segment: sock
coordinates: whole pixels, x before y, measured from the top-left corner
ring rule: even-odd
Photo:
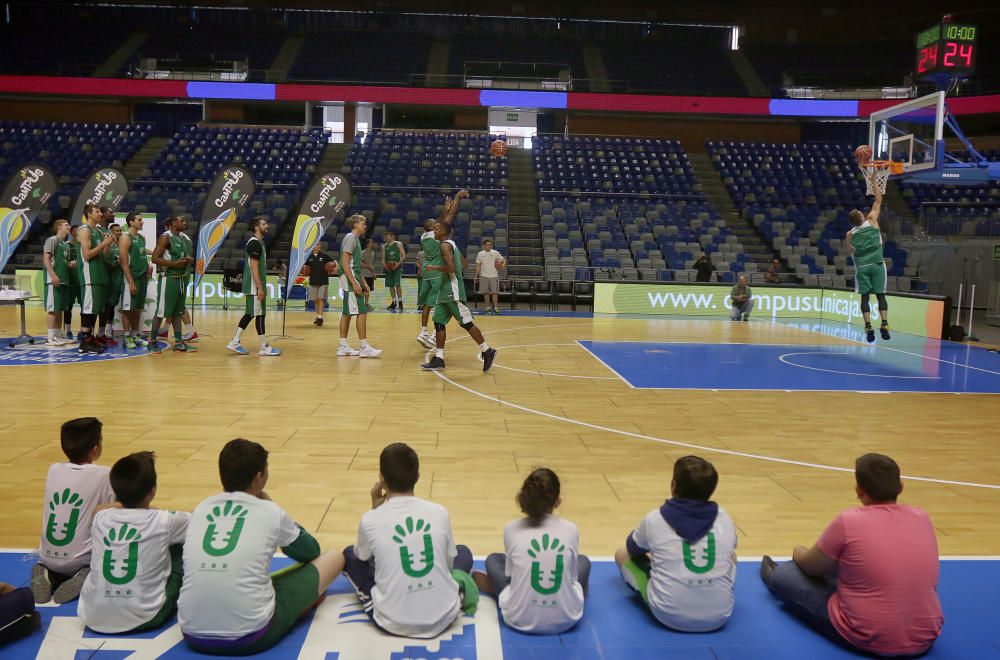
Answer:
[[[54,329],[48,329],[47,332],[47,336],[49,340],[54,340],[55,338],[56,330]]]
[[[111,325],[107,324],[103,327],[103,335],[106,337],[111,337],[113,336],[112,327]]]
[[[244,329],[240,327],[237,327],[233,340],[233,343],[239,343],[241,339],[241,337],[244,331]]]
[[[486,351],[489,350],[489,346],[487,342],[484,341],[484,342],[480,344],[481,353]]]
[[[267,351],[270,347],[270,345],[266,339],[261,338],[260,349],[260,350],[265,351]]]
[[[427,336],[429,336],[428,327],[426,326],[425,325],[422,329],[422,335]]]
[[[443,359],[444,357],[444,349],[437,348],[439,349],[435,349],[435,357]]]
[[[885,319],[884,318],[881,322],[882,327],[883,326],[887,326],[888,325],[888,321]]]
[[[362,349],[370,347],[369,346],[367,340],[363,339],[361,340],[360,341],[360,346]]]
[[[68,323],[64,323],[63,328],[66,333],[70,332],[70,324]]]
[[[348,345],[347,338],[342,336],[339,340],[339,346],[342,347],[347,347]]]
[[[194,332],[194,327],[192,323],[188,323],[184,325],[184,334],[193,334]]]
[[[182,343],[183,341],[183,336],[181,332],[175,331],[174,334],[175,343]]]
[[[321,319],[322,317],[323,316],[318,313],[317,312],[316,317],[317,319]]]

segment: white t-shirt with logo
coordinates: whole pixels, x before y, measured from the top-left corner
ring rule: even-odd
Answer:
[[[42,529],[39,553],[41,564],[60,574],[70,575],[90,565],[91,543],[91,525],[96,507],[116,501],[109,479],[110,467],[92,464],[67,463],[52,464],[47,475],[43,508]]]
[[[392,497],[379,507],[364,514],[359,525],[355,554],[362,562],[375,558],[375,585],[371,591],[375,620],[379,626],[396,635],[423,638],[435,636],[447,628],[460,614],[459,587],[450,573],[457,553],[447,511],[443,506],[412,496]]]
[[[514,520],[505,526],[504,543],[506,558],[505,574],[511,578],[511,584],[499,594],[499,603],[505,623],[512,628],[524,632],[542,634],[556,634],[567,631],[582,618],[584,606],[583,588],[578,581],[578,555],[579,533],[575,524],[549,514],[536,526],[527,519]]]
[[[270,576],[271,561],[277,549],[291,544],[300,536],[300,528],[284,510],[274,503],[243,492],[217,494],[203,501],[192,513],[184,543],[183,557],[184,573],[178,606],[178,618],[183,632],[199,637],[236,639],[259,631],[269,624],[275,608],[275,595]]]
[[[170,546],[183,542],[191,514],[164,510],[112,508],[96,513],[92,526],[93,552],[90,572],[82,588],[77,614],[89,628],[102,633],[119,633],[129,631],[152,620],[166,603],[165,586],[171,571]]]
[[[497,260],[502,259],[502,255],[497,250],[484,250],[479,252],[476,259],[476,263],[480,265],[480,276],[484,278],[496,278],[499,276],[496,264]]]
[[[667,627],[686,632],[705,632],[719,629],[731,616],[734,604],[733,590],[736,572],[735,552],[737,545],[736,529],[728,514],[720,507],[714,524],[706,535],[693,544],[687,543],[664,519],[659,509],[650,512],[633,533],[633,541],[650,552],[651,574],[647,589],[648,603],[655,617]]]

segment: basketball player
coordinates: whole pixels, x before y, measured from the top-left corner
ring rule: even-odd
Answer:
[[[881,189],[873,180],[871,187],[874,191],[875,200],[867,217],[862,211],[855,209],[850,212],[849,219],[852,227],[848,232],[845,240],[855,265],[855,291],[861,295],[861,310],[865,324],[866,338],[869,343],[875,342],[875,333],[871,323],[870,294],[876,294],[879,313],[881,320],[880,333],[883,340],[890,340],[885,291],[887,275],[884,259],[882,237],[878,222],[883,196]]]
[[[115,251],[116,242],[113,242],[104,255],[104,263],[107,273],[109,289],[104,308],[99,311],[99,323],[96,333],[99,342],[106,346],[114,346],[118,343],[113,337],[112,327],[114,316],[114,309],[118,299],[116,287],[116,277],[120,273],[120,269]],[[109,207],[100,207],[100,220],[98,226],[98,237],[103,240],[105,235],[113,235],[114,210]]]
[[[396,232],[390,229],[385,232],[386,241],[382,250],[382,264],[385,275],[385,287],[389,290],[392,300],[392,304],[386,308],[390,311],[403,311],[403,306],[401,285],[402,273],[401,265],[405,259],[406,251],[402,244],[396,240]]]
[[[121,224],[112,224],[106,229],[112,237],[113,241],[107,252],[105,261],[109,271],[109,291],[108,296],[114,301],[107,305],[111,310],[110,314],[106,314],[106,320],[105,337],[117,343],[114,339],[114,330],[113,326],[114,316],[114,311],[121,299],[122,291],[124,287],[124,276],[121,269],[120,260],[120,243],[123,233]]]
[[[249,226],[252,233],[245,246],[245,264],[243,280],[243,292],[245,299],[245,312],[239,323],[234,336],[227,346],[227,349],[240,355],[247,355],[248,351],[240,344],[240,338],[252,319],[255,323],[255,328],[260,341],[259,356],[277,356],[281,354],[280,350],[273,347],[265,339],[266,294],[266,273],[267,251],[263,241],[268,229],[267,217],[257,216],[251,220]]]
[[[417,305],[422,308],[421,315],[421,331],[417,338],[417,343],[431,350],[436,349],[436,340],[428,331],[428,326],[431,310],[437,303],[441,279],[440,271],[430,269],[430,266],[442,266],[443,262],[441,258],[439,241],[435,238],[434,226],[437,221],[451,225],[456,214],[461,200],[468,198],[469,192],[463,189],[458,192],[454,198],[446,197],[441,215],[438,220],[428,219],[423,226],[425,230],[421,237],[421,246],[424,257],[423,277],[419,284]]]
[[[141,233],[143,226],[143,216],[139,213],[133,212],[127,215],[126,221],[128,229],[119,242],[120,264],[124,281],[121,295],[122,317],[125,348],[130,349],[149,346],[140,331],[141,317],[146,297],[148,278],[150,274],[149,263],[144,237]]]
[[[183,339],[181,321],[185,308],[186,279],[190,272],[190,266],[194,263],[192,243],[181,236],[181,229],[186,226],[186,222],[181,216],[171,216],[166,223],[166,230],[160,235],[152,255],[152,262],[161,269],[158,283],[156,312],[152,322],[150,338],[150,350],[159,354],[162,350],[157,339],[158,332],[162,321],[166,321],[167,326],[173,325],[175,341],[173,350],[177,352],[196,352],[196,348],[185,343]]]
[[[69,250],[68,254],[69,264],[69,286],[63,319],[63,331],[66,339],[72,342],[74,338],[71,330],[72,320],[72,311],[74,303],[82,306],[81,289],[77,264],[79,252],[79,245],[77,239],[78,226],[71,226],[69,236],[66,240]]]
[[[434,225],[435,236],[440,244],[440,253],[444,266],[427,266],[428,271],[436,271],[441,272],[438,298],[434,311],[433,319],[436,331],[436,343],[435,356],[427,363],[420,366],[425,370],[442,370],[446,367],[443,358],[446,339],[446,325],[453,316],[479,345],[483,362],[483,373],[488,372],[496,356],[496,350],[489,347],[481,332],[473,322],[472,314],[466,304],[466,295],[463,276],[463,263],[461,254],[451,237],[453,228],[450,223],[439,222]]]
[[[340,338],[337,356],[358,356],[362,358],[375,358],[383,351],[370,346],[367,341],[366,326],[368,308],[366,296],[370,291],[370,287],[361,274],[361,238],[366,230],[366,219],[363,215],[354,214],[347,219],[349,231],[342,241],[340,286],[342,290],[343,303],[342,314],[340,321]],[[356,318],[356,328],[360,343],[360,351],[348,346],[347,340],[352,316]]]
[[[102,233],[99,229],[101,214],[97,206],[88,203],[84,208],[84,215],[88,222],[78,230],[79,255],[77,268],[81,285],[81,337],[79,351],[83,353],[104,353],[106,347],[93,336],[98,314],[105,308],[109,282],[107,269],[103,257],[113,241],[113,237],[108,233]]]
[[[69,266],[69,245],[66,241],[69,231],[69,222],[61,218],[53,223],[54,234],[45,241],[43,252],[45,283],[44,303],[47,314],[47,339],[45,345],[52,347],[61,346],[71,342],[57,335],[63,312],[67,307],[70,287]]]

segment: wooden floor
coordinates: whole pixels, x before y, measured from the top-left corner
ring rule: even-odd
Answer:
[[[149,449],[158,455],[159,487],[155,506],[188,510],[219,489],[216,455],[225,441],[242,436],[261,442],[271,451],[269,493],[328,548],[352,543],[376,476],[378,452],[388,442],[405,441],[421,453],[422,467],[418,493],[448,507],[457,540],[481,554],[502,549],[502,525],[519,514],[513,500],[521,480],[533,467],[545,465],[557,470],[564,486],[561,514],[580,526],[582,551],[598,556],[611,554],[643,515],[667,498],[673,460],[688,453],[699,453],[716,464],[721,476],[716,498],[738,525],[741,554],[789,554],[794,544],[813,542],[836,511],[855,505],[852,474],[766,460],[781,459],[850,468],[856,455],[876,450],[895,457],[907,474],[1000,485],[1000,457],[996,429],[1000,399],[994,395],[669,391],[633,390],[575,343],[574,339],[683,340],[770,343],[837,343],[842,341],[768,323],[734,324],[724,321],[664,321],[500,316],[476,319],[499,354],[495,369],[483,376],[473,343],[455,326],[447,354],[447,380],[418,369],[425,353],[415,342],[417,316],[374,314],[368,323],[372,344],[384,350],[381,359],[336,358],[336,313],[319,329],[304,312],[288,316],[288,333],[303,338],[275,342],[286,352],[280,358],[238,357],[223,350],[239,312],[204,311],[196,319],[203,337],[198,354],[150,356],[104,363],[0,368],[0,502],[0,546],[31,548],[38,540],[42,491],[48,464],[63,460],[58,441],[59,424],[69,418],[96,414],[104,423],[104,463],[109,465],[125,453]],[[943,555],[1000,554],[1000,490],[908,481],[902,500],[930,511]],[[753,454],[749,457],[686,448],[653,438]],[[16,329],[13,310],[0,309],[0,328]],[[32,328],[43,327],[41,310],[29,310]],[[269,330],[277,332],[280,316],[272,315]]]

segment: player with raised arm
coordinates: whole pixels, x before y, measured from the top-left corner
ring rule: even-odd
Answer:
[[[878,221],[882,204],[883,192],[873,179],[870,183],[875,197],[871,210],[867,215],[856,208],[849,213],[849,220],[852,226],[845,238],[846,244],[855,264],[855,291],[861,295],[861,310],[865,324],[866,338],[869,343],[875,342],[875,333],[871,323],[870,294],[876,294],[879,313],[881,320],[880,333],[883,340],[890,340],[890,335],[887,314],[888,305],[885,294],[887,275],[884,259],[882,235]],[[872,172],[866,176],[874,178],[876,173]]]
[[[432,350],[436,348],[435,338],[427,331],[432,308],[436,305],[441,281],[440,271],[432,270],[429,266],[442,266],[439,241],[435,238],[434,225],[439,222],[451,225],[460,205],[461,200],[469,198],[468,190],[462,189],[453,197],[446,197],[441,215],[437,220],[429,219],[425,222],[424,231],[421,237],[421,250],[424,254],[423,265],[423,277],[419,282],[417,307],[421,308],[421,331],[417,338],[417,342],[424,347]]]

